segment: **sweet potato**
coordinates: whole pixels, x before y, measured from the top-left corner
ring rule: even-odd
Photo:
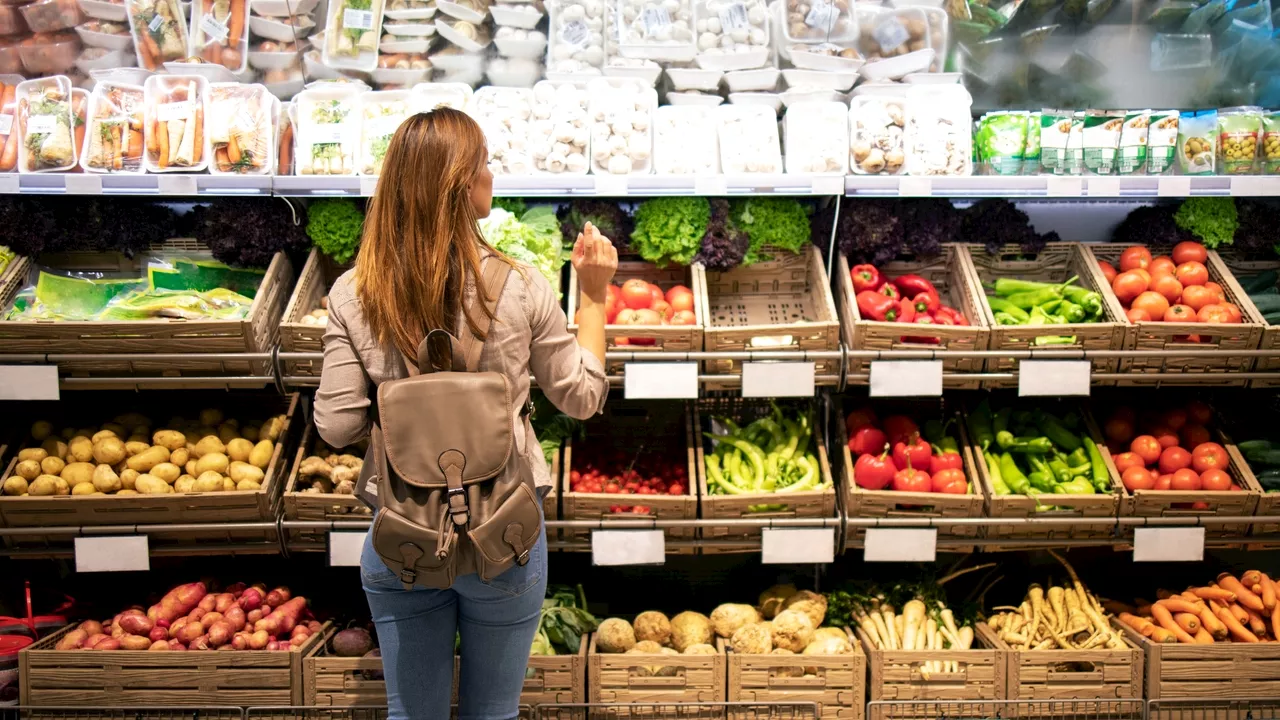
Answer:
[[[118,641],[122,649],[129,650],[148,650],[153,644],[149,637],[131,634],[127,634]]]
[[[86,630],[78,628],[69,632],[61,638],[59,640],[55,647],[56,650],[70,650],[79,649],[85,641],[89,638],[90,634]]]
[[[125,632],[136,635],[147,636],[155,626],[154,621],[150,618],[140,613],[134,614],[126,614],[122,615],[117,623]]]
[[[304,597],[298,597],[289,600],[254,625],[255,631],[264,630],[274,636],[289,633],[298,622],[302,613],[306,608],[307,602]]]
[[[154,620],[164,619],[172,623],[179,618],[189,613],[207,594],[207,589],[203,582],[197,582],[178,586],[165,595],[160,603],[149,609],[147,615]]]

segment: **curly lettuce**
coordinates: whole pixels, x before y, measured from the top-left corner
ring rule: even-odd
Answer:
[[[646,260],[660,266],[672,264],[689,265],[700,248],[710,220],[710,204],[706,197],[661,197],[647,200],[640,204],[634,213],[634,229],[631,235],[631,245],[633,250]]]
[[[767,247],[798,253],[810,240],[810,223],[808,209],[798,201],[790,198],[753,197],[733,202],[732,219],[750,238],[749,248],[743,262],[745,266],[771,258],[761,251]]]
[[[501,252],[518,261],[535,267],[560,294],[560,271],[565,259],[561,246],[560,228],[553,206],[535,206],[519,217],[505,210],[495,207],[487,218],[480,221],[480,228],[487,242]]]

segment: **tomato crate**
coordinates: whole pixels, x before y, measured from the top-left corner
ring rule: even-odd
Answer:
[[[977,298],[982,294],[970,267],[956,244],[943,244],[940,256],[923,260],[896,260],[878,268],[882,277],[891,278],[907,274],[920,275],[934,284],[944,303],[958,310],[970,322],[968,326],[930,325],[928,331],[899,322],[884,322],[864,318],[858,308],[848,260],[842,255],[838,256],[836,269],[841,322],[846,343],[851,350],[917,350],[986,351],[991,336]],[[985,360],[977,358],[952,358],[943,360],[944,387],[956,389],[978,389],[981,381],[968,379],[954,373],[980,373]],[[846,370],[849,375],[869,375],[872,360],[864,358],[852,358]],[[908,341],[912,337],[927,340],[922,342]],[[912,331],[910,335],[903,335],[906,328]]]
[[[870,671],[869,701],[980,700],[1004,700],[1007,694],[1006,665],[1002,652],[975,632],[974,647],[964,650],[878,650],[860,627],[856,632],[867,654]],[[926,671],[922,664],[928,661],[957,662],[958,672]]]
[[[1037,404],[1061,419],[1069,412],[1080,417],[1078,430],[1088,433],[1098,447],[1108,471],[1112,489],[1110,493],[1080,494],[1052,494],[1052,505],[1042,505],[1034,497],[1018,494],[996,495],[990,472],[981,448],[974,443],[971,448],[986,503],[987,516],[993,519],[1004,518],[1054,519],[1059,518],[1116,518],[1124,507],[1124,489],[1101,432],[1086,408],[1077,402],[1037,399]],[[1101,524],[1053,524],[1049,525],[991,524],[986,528],[986,538],[1056,540],[1112,537],[1116,530],[1116,523]],[[1020,550],[1018,546],[1006,546],[1001,549]],[[977,457],[984,457],[982,462],[977,462]]]
[[[1006,662],[1007,700],[1082,700],[1090,699],[1109,700],[1142,698],[1144,670],[1142,649],[1126,638],[1126,649],[1101,648],[1085,650],[1073,649],[1030,650],[1012,649],[988,624],[980,622],[975,627],[976,632],[990,645],[1000,650]],[[1076,703],[1073,709],[1086,712],[1090,705]]]
[[[708,312],[704,335],[704,349],[710,352],[741,352],[753,350],[781,351],[786,350],[823,351],[840,349],[840,321],[821,254],[816,247],[809,246],[800,253],[774,252],[774,259],[723,272],[706,271],[704,297]],[[837,359],[815,361],[815,375],[829,378],[815,381],[820,385],[837,385],[842,363]],[[704,366],[708,374],[741,375],[741,360],[709,360]],[[710,390],[734,389],[741,385],[740,378],[710,382],[705,387]]]
[[[962,254],[973,269],[976,286],[980,292],[984,284],[1002,278],[1061,283],[1075,276],[1079,285],[1102,295],[1104,322],[1046,326],[998,325],[985,294],[981,292],[979,302],[984,322],[990,331],[989,351],[1023,351],[1035,349],[1039,337],[1074,336],[1075,343],[1049,346],[1055,350],[1121,350],[1125,340],[1124,316],[1095,262],[1091,262],[1079,243],[1049,243],[1033,259],[1024,258],[1018,245],[1004,246],[997,255],[989,255],[981,244],[962,245]],[[1020,362],[1007,356],[987,359],[985,371],[993,373],[1015,373]],[[1093,373],[1114,373],[1118,366],[1118,359],[1097,358],[1092,361]],[[1017,387],[1017,379],[984,381],[984,388]]]
[[[305,261],[297,282],[285,308],[280,323],[280,349],[285,352],[322,353],[326,324],[303,322],[315,310],[328,307],[322,305],[335,281],[353,266],[337,264],[317,249],[313,248]],[[291,360],[283,363],[285,376],[320,377],[323,361],[301,361]]]
[[[270,353],[278,340],[279,321],[293,282],[293,269],[285,253],[277,253],[267,268],[246,317],[232,320],[171,318],[121,321],[0,320],[0,343],[11,353],[43,353],[87,354],[91,358],[59,361],[59,371],[75,376],[161,375],[178,378],[186,375],[247,374],[270,376],[272,371],[270,360],[204,360],[198,353]],[[70,252],[39,257],[38,264],[72,272],[122,274],[142,277],[147,274],[146,255],[129,258],[114,252]],[[36,261],[23,257],[14,259],[0,278],[0,307],[10,308],[19,292],[29,285],[28,273]],[[208,256],[209,248],[195,239],[173,239],[151,246],[150,253],[178,256]],[[190,353],[183,359],[148,360],[138,356],[156,353]],[[130,354],[119,359],[104,357],[111,354]],[[121,388],[133,388],[132,384],[124,383]]]
[[[590,703],[607,703],[620,706],[637,703],[672,705],[670,717],[686,717],[676,711],[676,703],[701,703],[726,702],[726,657],[722,648],[714,655],[600,653],[597,647],[597,634],[592,633],[587,656],[587,691]],[[646,713],[634,717],[653,718],[667,718],[666,714],[650,715]],[[617,717],[629,717],[625,708],[620,708]]]
[[[210,530],[165,530],[148,533],[152,547],[175,544],[188,545],[191,554],[223,554],[223,549],[202,550],[200,545],[220,542],[247,541],[262,542],[261,553],[279,553],[277,530],[221,530],[218,523],[275,521],[286,481],[286,464],[297,435],[299,394],[208,391],[183,393],[188,410],[226,408],[226,418],[250,423],[276,416],[284,416],[258,490],[119,495],[0,495],[0,523],[9,527],[35,528],[65,526],[211,524]],[[152,430],[163,430],[175,408],[168,400],[160,401],[159,396],[133,393],[93,393],[30,409],[32,418],[52,421],[55,432],[62,427],[84,428],[88,419],[98,421],[96,426],[139,412]],[[37,535],[6,537],[6,542],[15,547],[40,547],[57,542],[59,538]],[[18,474],[19,459],[17,452],[7,465],[0,483]],[[39,448],[41,443],[28,436],[20,444],[23,449]]]
[[[1268,272],[1280,272],[1280,260],[1273,251],[1263,256],[1253,256],[1224,247],[1209,252],[1210,257],[1216,258],[1229,272],[1224,277],[1224,292],[1229,286],[1237,299],[1242,312],[1260,322],[1262,327],[1258,350],[1280,350],[1280,326],[1269,323],[1249,296],[1242,279]],[[1253,367],[1253,372],[1280,372],[1280,357],[1258,357]],[[1252,388],[1269,388],[1280,387],[1280,380],[1255,379],[1249,383]],[[1279,283],[1273,282],[1270,287],[1275,288]]]
[[[303,659],[322,643],[329,630],[329,623],[300,646],[286,651],[251,650],[224,652],[183,652],[55,650],[58,641],[77,626],[71,625],[19,652],[21,705],[37,707],[74,707],[95,708],[208,706],[265,706],[300,705],[303,700]]]
[[[316,456],[323,452],[335,454],[350,454],[363,460],[366,451],[361,447],[353,446],[334,451],[320,439],[312,423],[308,423],[305,427],[292,463],[283,495],[283,519],[288,520],[311,521],[331,521],[370,518],[373,511],[354,494],[324,493],[307,492],[301,486],[299,472],[306,458]],[[302,540],[325,543],[328,530],[307,530],[291,529],[286,532],[290,540]]]
[[[775,493],[710,494],[706,469],[706,454],[711,451],[711,441],[701,433],[713,430],[713,416],[727,417],[743,425],[771,413],[773,405],[770,401],[718,396],[697,401],[695,423],[699,430],[695,461],[704,520],[752,518],[836,518],[837,492],[831,471],[826,443],[820,429],[816,428],[812,436],[814,447],[813,454],[818,463],[819,478],[824,485],[823,490],[797,491],[783,495]],[[761,529],[703,528],[701,535],[703,541],[716,541],[718,546],[703,546],[703,554],[722,552],[758,552],[760,548]],[[798,401],[782,407],[807,409],[812,406],[810,401]]]
[[[1131,322],[1123,315],[1119,318],[1126,330],[1125,349],[1152,351],[1148,356],[1121,360],[1119,371],[1130,376],[1117,384],[1125,386],[1180,385],[1242,387],[1248,384],[1248,380],[1234,377],[1236,373],[1250,372],[1256,359],[1248,356],[1201,357],[1181,354],[1177,351],[1206,350],[1236,351],[1256,349],[1260,343],[1265,324],[1217,253],[1209,253],[1206,264],[1210,280],[1221,285],[1228,301],[1236,305],[1243,315],[1243,322],[1238,324],[1185,322]],[[1100,243],[1082,246],[1093,268],[1098,269],[1098,261],[1108,261],[1118,268],[1119,258],[1128,245],[1117,243]],[[1143,379],[1141,375],[1151,373],[1208,373],[1220,375],[1221,380],[1161,378]],[[1168,255],[1172,250],[1168,247],[1150,247],[1153,255]],[[1104,293],[1119,306],[1114,292],[1108,287]]]
[[[835,410],[836,437],[841,444],[844,481],[844,505],[847,516],[855,518],[888,518],[892,517],[935,518],[982,518],[985,494],[980,483],[975,452],[969,440],[959,413],[946,407],[944,400],[880,401],[868,402],[846,398],[838,399]],[[856,484],[854,469],[856,459],[849,446],[850,437],[846,420],[848,411],[864,406],[873,409],[881,419],[894,414],[902,414],[915,420],[935,419],[950,423],[945,432],[957,440],[962,461],[962,470],[969,483],[969,492],[965,495],[931,492],[908,492],[889,489],[869,490]],[[939,538],[976,538],[980,532],[977,525],[939,526],[938,533]],[[861,543],[865,536],[866,528],[850,528],[849,541]]]
[[[565,442],[560,483],[561,520],[600,520],[601,527],[607,529],[610,519],[623,520],[650,518],[675,519],[697,519],[698,497],[693,481],[698,471],[695,460],[692,412],[684,402],[609,402],[602,414],[585,422],[585,436],[579,444],[571,440]],[[645,453],[652,455],[663,453],[666,461],[685,470],[685,492],[679,495],[579,492],[572,490],[572,474],[583,470],[584,447],[592,450],[602,444],[612,448],[617,469],[630,468]],[[665,530],[666,540],[691,541],[697,536],[695,528],[670,528]],[[585,542],[590,540],[590,530],[562,530],[562,538],[567,541]],[[694,549],[691,545],[684,548],[670,548],[668,552],[692,554]],[[648,514],[638,514],[631,510],[617,509],[647,507]]]
[[[848,628],[844,629],[854,650],[853,655],[806,655],[742,654],[731,652],[722,638],[717,640],[718,648],[727,656],[727,692],[729,703],[817,703],[819,710],[817,717],[821,720],[862,720],[865,708],[867,656]]]
[[[1221,699],[1225,697],[1236,699],[1272,699],[1280,697],[1280,643],[1219,642],[1212,644],[1155,643],[1113,618],[1112,625],[1124,633],[1125,637],[1143,651],[1145,662],[1145,696],[1148,700],[1171,699]],[[1231,720],[1232,715],[1216,715],[1214,720]],[[1204,718],[1188,713],[1183,719]]]
[[[706,305],[705,272],[701,265],[659,267],[643,260],[620,260],[613,284],[621,287],[628,279],[640,279],[657,285],[665,291],[676,285],[688,287],[693,295],[696,322],[691,325],[630,325],[610,324],[605,327],[607,350],[638,352],[682,352],[701,351],[703,344],[703,336],[709,315]],[[576,270],[569,266],[568,312],[568,329],[571,334],[577,332],[576,316],[579,306],[579,290]],[[618,376],[622,375],[624,361],[608,361],[607,374]]]

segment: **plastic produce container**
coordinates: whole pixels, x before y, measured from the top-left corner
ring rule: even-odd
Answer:
[[[599,175],[624,175],[647,174],[652,168],[653,136],[653,115],[657,107],[657,95],[655,90],[636,79],[596,79],[587,86],[591,101],[589,111],[592,146],[592,173]]]
[[[662,106],[654,112],[654,169],[657,174],[719,174],[718,130],[714,108],[696,106]]]
[[[360,138],[360,95],[364,89],[364,85],[335,83],[306,89],[295,96],[296,175],[355,175],[357,171],[357,157]]]
[[[687,62],[693,60],[697,53],[695,33],[696,15],[692,0],[609,0],[606,24],[616,25],[616,33],[611,27],[609,34],[618,38],[618,52],[622,57],[671,62]]]
[[[965,87],[958,85],[909,85],[906,96],[907,140],[906,172],[911,175],[940,176],[964,176],[972,174],[972,124],[971,111],[972,99]]]
[[[23,40],[19,48],[21,63],[27,74],[44,75],[53,75],[67,72],[72,68],[81,49],[81,44],[78,38],[72,33],[63,32],[51,34],[38,34]]]
[[[850,105],[850,168],[853,173],[861,175],[897,175],[905,171],[906,92],[903,87],[900,92],[892,95],[863,95],[852,97]]]
[[[591,130],[588,114],[589,92],[571,83],[557,84],[542,80],[533,87],[533,122],[529,123],[527,146],[535,172],[539,174],[562,174],[585,175],[589,168]]]
[[[781,173],[783,169],[780,141],[775,113],[768,106],[734,104],[717,107],[715,111],[718,122],[718,136],[722,171],[727,174],[758,173]]]
[[[376,67],[379,40],[383,21],[383,0],[371,0],[369,8],[357,8],[345,0],[333,0],[328,7],[326,29],[322,51],[324,64],[334,69],[370,71]]]
[[[193,75],[156,75],[148,78],[144,84],[146,99],[146,132],[149,138],[154,134],[158,151],[145,153],[145,165],[147,172],[202,172],[209,164],[207,99],[209,84],[205,77]]]
[[[262,84],[216,83],[209,87],[205,128],[212,157],[210,165],[210,174],[258,175],[270,173],[275,162],[275,118],[279,101]]]
[[[695,28],[698,54],[695,61],[704,69],[725,71],[746,70],[763,67],[773,58],[770,42],[769,12],[763,0],[705,0],[697,6]]]
[[[12,35],[27,32],[28,28],[19,7],[0,5],[0,35]]]
[[[793,173],[834,174],[843,175],[847,172],[849,141],[848,111],[844,104],[839,102],[801,102],[789,105],[784,120],[786,144],[786,172]]]
[[[858,16],[851,11],[852,3],[847,0],[780,0],[778,6],[783,32],[783,38],[786,43],[812,44],[825,43],[851,43],[859,36]]]
[[[479,88],[473,95],[467,110],[475,118],[484,131],[489,148],[489,168],[496,175],[527,175],[533,173],[533,164],[530,155],[526,150],[533,112],[534,96],[532,89],[496,87]]]
[[[89,173],[143,173],[145,97],[143,86],[98,82],[90,95],[85,147],[81,150],[80,167]]]
[[[0,38],[0,74],[21,74],[24,70],[21,48],[19,42],[6,38]]]
[[[34,640],[26,635],[10,634],[12,635],[0,635],[0,707],[9,707],[16,706],[19,701],[19,658],[21,650],[33,644]]]
[[[605,58],[604,37],[605,0],[565,0],[549,6],[549,21],[547,65],[547,76],[549,80],[583,82],[600,76]]]
[[[16,96],[20,108],[25,104],[27,110],[19,112],[17,118],[20,135],[18,146],[18,170],[23,173],[57,172],[71,168],[76,164],[77,152],[73,139],[72,86],[69,79],[63,75],[34,80],[29,80],[17,85]]]
[[[193,2],[189,33],[189,55],[202,58],[207,62],[223,66],[235,73],[243,72],[247,65],[249,25],[247,15],[249,3],[230,3],[228,10],[220,11],[221,3],[212,3],[208,12],[204,9],[205,1]]]
[[[21,6],[20,10],[27,26],[34,32],[52,32],[73,27],[85,21],[86,17],[75,0],[35,0],[35,2]]]
[[[185,16],[178,0],[128,0],[129,24],[133,38],[139,66],[152,71],[160,69],[164,62],[184,60],[188,52],[188,40]]]

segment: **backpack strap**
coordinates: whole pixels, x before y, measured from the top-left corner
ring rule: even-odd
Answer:
[[[477,282],[476,292],[467,309],[467,314],[479,324],[483,323],[486,337],[491,330],[493,322],[489,315],[496,315],[497,306],[511,270],[511,266],[497,257],[489,256],[481,272],[481,277]],[[465,371],[474,372],[478,369],[478,365],[485,341],[468,330],[462,333],[458,349],[465,362]]]

